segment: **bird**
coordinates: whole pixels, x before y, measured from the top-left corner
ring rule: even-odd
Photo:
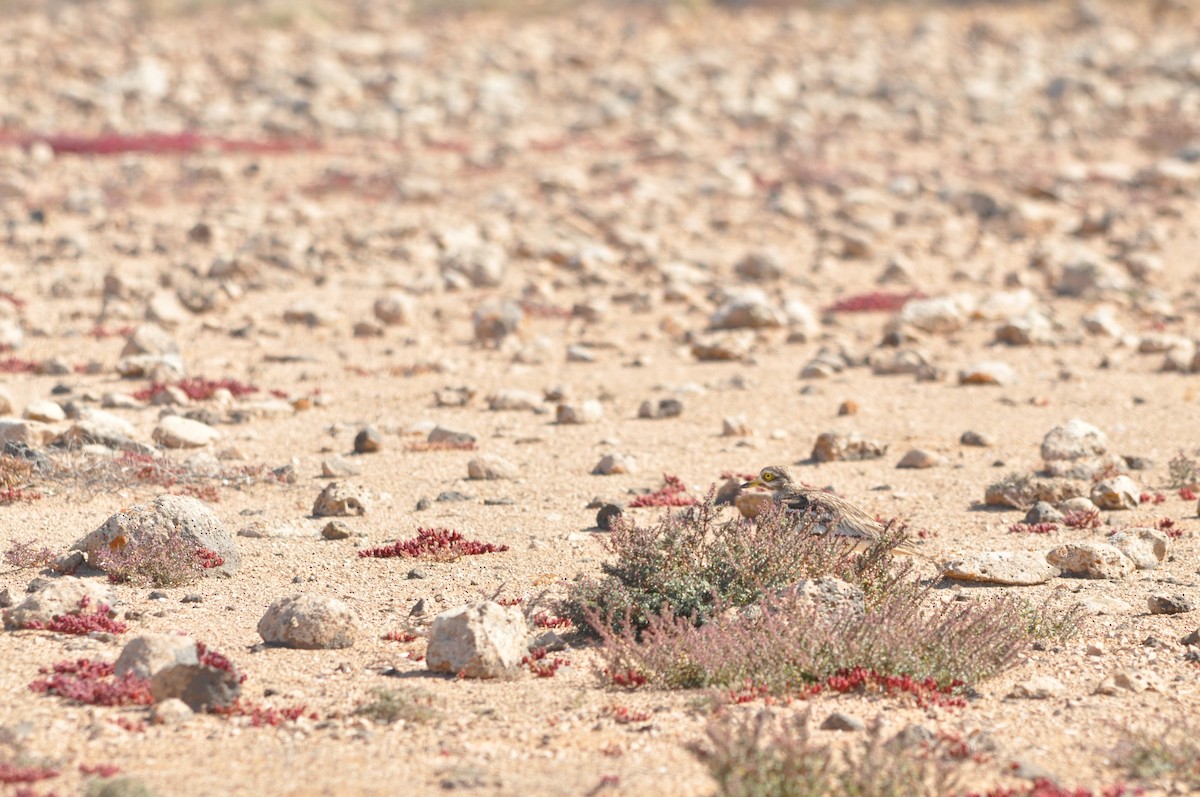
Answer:
[[[796,481],[787,467],[775,465],[763,467],[757,477],[741,485],[742,490],[761,486],[772,494],[774,502],[793,512],[814,518],[814,533],[823,535],[833,528],[835,535],[855,540],[857,548],[863,549],[882,540],[885,528],[866,512],[848,501],[828,491],[806,487]],[[927,559],[931,559],[905,541],[892,547],[893,552]]]

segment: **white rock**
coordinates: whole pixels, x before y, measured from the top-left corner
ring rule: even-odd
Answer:
[[[960,330],[966,324],[973,302],[967,295],[959,295],[924,299],[914,299],[907,302],[899,312],[890,326],[898,328],[910,328],[932,334],[948,334]]]
[[[113,593],[106,583],[66,576],[52,581],[27,597],[18,606],[4,611],[3,617],[5,628],[18,629],[33,623],[49,624],[57,615],[77,615],[83,613],[94,613],[100,605],[113,605]]]
[[[515,389],[503,389],[487,397],[488,408],[493,411],[535,411],[541,408],[544,402],[540,396],[532,392]]]
[[[1045,699],[1061,697],[1066,694],[1066,687],[1061,681],[1051,675],[1040,675],[1031,677],[1015,685],[1007,696],[1011,698],[1030,699]]]
[[[221,438],[222,435],[220,431],[204,423],[180,416],[171,415],[161,419],[152,436],[155,441],[166,448],[193,448],[205,446]]]
[[[1140,491],[1137,485],[1130,477],[1122,475],[1101,481],[1093,485],[1090,496],[1092,501],[1101,509],[1108,510],[1117,510],[1132,509],[1138,506],[1140,499]]]
[[[516,465],[497,455],[482,455],[470,460],[467,465],[468,478],[474,480],[490,480],[513,479],[520,475]]]
[[[370,505],[366,492],[359,486],[344,482],[330,482],[322,491],[314,503],[312,515],[316,517],[362,515],[366,514]]]
[[[39,400],[28,403],[23,416],[27,419],[47,423],[55,423],[65,420],[66,414],[62,407],[56,402],[49,400]]]
[[[594,423],[603,417],[603,408],[597,400],[587,400],[578,404],[559,404],[556,410],[556,423],[565,425]]]
[[[1015,371],[1006,363],[998,361],[980,361],[967,366],[960,370],[958,377],[959,384],[966,385],[1012,385],[1018,380]]]
[[[51,426],[38,421],[5,418],[0,420],[0,447],[10,442],[21,443],[33,448],[41,448],[51,441],[56,435],[56,430]]]
[[[278,599],[273,602],[259,622],[257,628],[259,635],[269,644],[277,644],[292,648],[307,649],[335,649],[352,647],[358,632],[358,623],[350,607],[339,599],[307,594],[298,594]]]
[[[1061,570],[1063,575],[1078,576],[1097,579],[1120,580],[1128,577],[1134,570],[1134,563],[1114,546],[1104,543],[1090,542],[1064,544],[1052,550],[1046,556],[1046,561]]]
[[[415,315],[415,299],[403,293],[391,293],[376,300],[373,306],[373,311],[376,318],[388,325],[400,325],[411,323]]]
[[[1096,693],[1109,696],[1118,695],[1124,692],[1140,693],[1150,691],[1165,695],[1168,691],[1160,675],[1149,669],[1128,669],[1114,672],[1098,685]]]
[[[902,469],[924,469],[934,467],[945,463],[945,459],[939,454],[922,449],[911,449],[903,455],[902,459],[898,462],[896,467]]]
[[[504,606],[491,601],[483,601],[446,611],[436,617],[430,632],[426,655],[427,668],[432,672],[460,673],[471,678],[495,678],[512,677],[518,673],[521,660],[527,650],[525,642],[528,632],[528,626],[521,610],[516,606]]]
[[[149,679],[163,669],[177,664],[192,665],[199,665],[197,647],[194,639],[180,634],[170,633],[166,634],[146,634],[130,640],[123,648],[114,666],[114,673],[118,678],[130,674],[142,679]]]
[[[240,567],[241,557],[234,541],[214,512],[204,502],[188,496],[160,495],[150,504],[137,504],[113,515],[98,528],[73,544],[70,549],[86,552],[90,566],[98,567],[97,553],[109,550],[119,537],[127,545],[137,545],[150,540],[162,540],[176,533],[181,537],[178,544],[193,550],[198,547],[213,551],[225,561],[223,565],[205,570],[205,573],[230,573]]]
[[[1118,548],[1134,563],[1138,570],[1154,569],[1166,559],[1170,546],[1170,540],[1167,535],[1157,529],[1145,527],[1128,527],[1120,530],[1109,537],[1108,542]]]
[[[605,455],[592,470],[592,475],[608,475],[637,473],[636,461],[632,458],[619,453]]]
[[[992,551],[979,553],[962,560],[947,562],[942,569],[942,575],[949,578],[972,582],[998,584],[1009,586],[1028,586],[1044,583],[1060,575],[1059,569],[1047,562],[1046,557],[1035,552]]]
[[[742,292],[722,304],[710,318],[710,328],[716,330],[751,329],[778,327],[784,325],[786,318],[782,313],[771,305],[762,291],[757,289],[751,289]]]
[[[1041,456],[1045,461],[1070,460],[1106,454],[1108,447],[1107,438],[1100,429],[1079,419],[1071,419],[1067,423],[1053,428],[1045,436],[1041,445]]]

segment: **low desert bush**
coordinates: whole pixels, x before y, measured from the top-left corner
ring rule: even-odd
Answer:
[[[134,540],[125,540],[124,544],[97,551],[93,565],[106,572],[110,581],[117,583],[131,583],[136,585],[164,587],[179,586],[194,581],[208,569],[221,566],[225,563],[221,556],[210,550],[198,546],[176,529],[164,536],[147,536]]]
[[[833,535],[813,534],[812,522],[773,506],[755,519],[722,518],[711,490],[705,500],[680,512],[663,515],[655,525],[638,525],[626,517],[614,519],[613,530],[604,543],[614,559],[602,566],[604,578],[577,581],[558,611],[582,629],[598,624],[616,630],[629,623],[636,629],[644,629],[661,613],[697,624],[705,623],[716,611],[753,604],[772,592],[806,579],[834,576],[863,588],[870,600],[904,581],[912,565],[895,561],[890,548],[906,539],[902,529],[889,527],[880,542],[857,556],[852,541]]]
[[[1024,617],[1022,605],[1013,600],[945,602],[915,582],[904,582],[868,604],[863,615],[852,609],[820,608],[807,597],[791,595],[768,599],[750,612],[726,611],[700,626],[667,610],[651,615],[641,631],[630,625],[617,629],[593,614],[592,624],[604,642],[600,652],[609,673],[668,688],[746,688],[772,694],[804,694],[831,678],[857,669],[883,676],[907,676],[913,679],[928,679],[939,688],[952,689],[980,681],[1010,666],[1034,637]]]
[[[711,492],[704,502],[646,527],[621,519],[607,542],[614,559],[603,566],[604,578],[574,583],[559,612],[600,637],[602,665],[613,683],[622,686],[652,684],[668,688],[717,688],[750,695],[804,695],[845,682],[859,688],[914,692],[919,701],[930,698],[924,684],[947,695],[1006,669],[1029,644],[1072,624],[1054,612],[1033,612],[1017,599],[948,601],[912,577],[912,562],[897,562],[890,549],[905,539],[903,530],[889,527],[878,542],[856,555],[852,540],[813,533],[812,521],[773,507],[753,520],[721,519]],[[862,590],[862,600],[825,603],[790,589],[801,580],[834,577]]]
[[[16,569],[23,569],[46,566],[56,558],[56,553],[48,547],[40,546],[32,541],[20,542],[12,538],[3,556],[4,563]]]
[[[815,743],[809,732],[807,715],[781,720],[768,710],[764,710],[742,720],[724,714],[710,721],[705,742],[691,747],[716,782],[719,797],[903,797],[954,794],[962,777],[963,764],[943,742],[932,742],[915,750],[892,750],[885,739],[882,723],[876,722],[862,742],[837,749]]]
[[[374,690],[372,700],[359,706],[353,713],[368,718],[377,723],[390,724],[400,721],[412,724],[422,724],[434,720],[438,715],[433,698],[425,692],[413,690],[409,691],[398,691],[379,688]]]
[[[1200,790],[1200,738],[1192,724],[1185,720],[1168,725],[1154,732],[1128,733],[1118,746],[1118,759],[1132,777],[1140,781],[1155,782],[1169,781]]]
[[[1200,485],[1200,465],[1195,458],[1186,454],[1183,450],[1179,450],[1176,456],[1169,461],[1168,466],[1169,481],[1167,485],[1174,489],[1181,489]]]

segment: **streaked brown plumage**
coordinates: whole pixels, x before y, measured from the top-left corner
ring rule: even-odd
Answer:
[[[771,492],[774,501],[792,511],[812,516],[816,522],[814,532],[824,535],[832,526],[835,534],[861,541],[860,546],[864,547],[879,541],[884,530],[883,526],[866,512],[842,498],[827,491],[805,487],[794,479],[789,469],[783,466],[769,466],[762,469],[758,477],[740,486],[744,489],[761,486]],[[893,552],[929,559],[926,555],[905,542],[893,548]]]

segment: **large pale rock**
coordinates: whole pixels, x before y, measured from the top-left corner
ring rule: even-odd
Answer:
[[[556,423],[563,425],[585,424],[597,422],[603,417],[603,407],[597,400],[586,400],[577,404],[567,403],[559,404],[556,409]]]
[[[942,573],[944,577],[965,581],[1013,586],[1027,586],[1045,583],[1060,574],[1059,569],[1046,561],[1044,556],[1035,552],[991,551],[976,554],[965,559],[949,562],[943,566]]]
[[[519,607],[501,605],[491,601],[482,601],[444,612],[435,618],[429,637],[426,659],[428,669],[435,672],[458,673],[474,678],[493,678],[512,677],[518,672],[521,660],[527,650],[525,642],[528,632],[528,625]]]
[[[356,485],[343,482],[330,482],[321,492],[314,503],[312,515],[316,517],[362,515],[366,514],[369,504],[365,491]]]
[[[9,443],[19,443],[32,448],[42,448],[54,438],[57,432],[53,426],[38,421],[9,418],[2,418],[0,422],[0,448]]]
[[[1085,490],[1084,483],[1070,479],[1031,477],[1014,474],[988,486],[985,493],[985,503],[989,506],[1006,506],[1026,510],[1038,502],[1043,501],[1057,505],[1064,501],[1082,496]]]
[[[1017,683],[1008,695],[1009,698],[1028,699],[1045,699],[1061,697],[1066,694],[1066,687],[1061,681],[1050,675],[1037,675]]]
[[[749,329],[777,327],[784,325],[786,318],[783,313],[769,303],[765,294],[760,290],[755,289],[746,291],[732,298],[719,307],[710,319],[710,328],[716,330]]]
[[[11,629],[25,628],[31,624],[48,624],[57,616],[72,615],[95,612],[100,605],[113,605],[113,594],[106,583],[71,577],[62,577],[47,584],[38,591],[31,594],[16,607],[3,611],[4,627]]]
[[[416,302],[413,298],[405,294],[399,293],[391,293],[376,300],[373,306],[373,311],[376,318],[387,325],[400,325],[411,323],[415,315]]]
[[[213,511],[205,503],[192,497],[173,495],[161,495],[149,504],[138,504],[115,514],[97,529],[74,543],[71,549],[86,552],[90,566],[98,566],[97,553],[124,545],[137,545],[152,539],[163,540],[174,532],[180,533],[179,545],[209,549],[219,555],[225,562],[219,567],[208,569],[205,573],[231,573],[240,567],[241,557],[233,538]]]
[[[227,669],[200,663],[177,662],[165,665],[155,672],[150,681],[151,694],[156,704],[177,698],[194,711],[205,711],[212,708],[223,708],[233,705],[241,694],[241,674],[231,667]]]
[[[298,594],[276,600],[260,620],[257,627],[258,633],[267,643],[302,649],[330,649],[352,647],[357,635],[357,619],[348,605],[339,599],[306,594]]]
[[[960,385],[997,385],[1004,386],[1013,384],[1018,380],[1015,371],[1006,363],[998,361],[981,361],[968,365],[959,371],[958,380]]]
[[[1131,527],[1122,529],[1109,537],[1108,542],[1116,547],[1132,561],[1138,570],[1154,569],[1166,559],[1170,546],[1170,540],[1165,533],[1153,528],[1143,527]]]
[[[494,480],[515,479],[519,474],[516,465],[497,455],[483,455],[469,461],[467,467],[469,480]]]
[[[180,416],[173,415],[162,418],[154,431],[152,436],[155,441],[166,448],[196,448],[205,446],[221,438],[221,432],[205,423]]]
[[[895,318],[892,325],[900,328],[907,327],[931,334],[947,334],[958,331],[966,324],[971,303],[965,295],[924,299],[914,299],[907,302]]]
[[[1168,694],[1168,689],[1161,676],[1149,668],[1118,670],[1104,679],[1096,688],[1096,693],[1109,696],[1118,695],[1123,691],[1137,693],[1152,691],[1161,694]]]
[[[47,423],[55,423],[65,420],[66,415],[62,407],[57,402],[50,400],[37,400],[29,403],[24,412],[24,417],[29,420]]]
[[[812,459],[817,462],[840,461],[853,461],[875,459],[882,457],[887,452],[887,445],[876,441],[866,439],[856,433],[844,434],[836,432],[820,433],[815,442],[811,454]]]
[[[128,338],[119,356],[124,357],[139,355],[180,355],[181,350],[177,342],[161,327],[152,323],[146,323],[138,326]]]
[[[199,665],[199,660],[195,639],[179,634],[148,634],[131,639],[122,650],[114,666],[116,676],[121,677],[130,674],[142,679],[149,679],[162,670],[177,665]]]
[[[1045,436],[1041,445],[1042,458],[1047,461],[1070,460],[1102,455],[1107,452],[1108,444],[1107,438],[1100,429],[1079,419],[1071,419],[1065,424],[1053,428]]]
[[[1140,498],[1140,491],[1137,485],[1130,477],[1124,475],[1101,481],[1093,485],[1090,498],[1100,509],[1109,510],[1119,510],[1132,509],[1138,506]]]
[[[493,411],[536,411],[542,408],[544,403],[542,397],[532,392],[516,389],[503,389],[487,397],[488,408]]]
[[[1114,546],[1105,543],[1089,542],[1062,545],[1049,552],[1046,556],[1047,562],[1061,570],[1063,575],[1076,576],[1098,579],[1120,580],[1129,576],[1134,570],[1134,563]]]

